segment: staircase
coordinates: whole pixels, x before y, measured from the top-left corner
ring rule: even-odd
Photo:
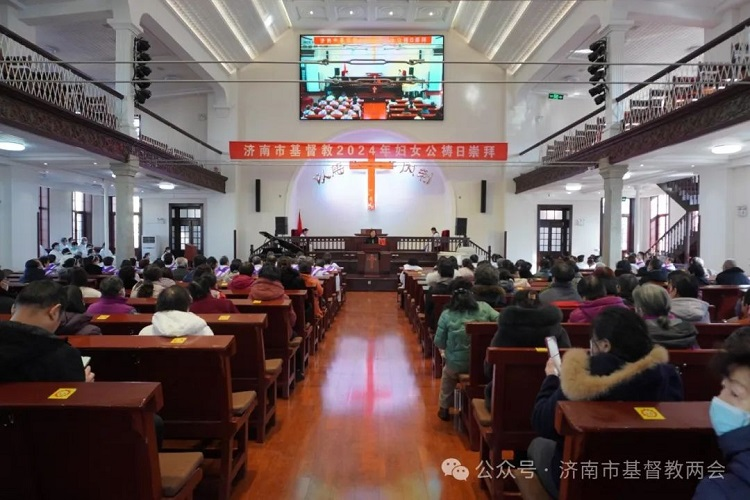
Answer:
[[[689,211],[671,227],[666,232],[648,251],[649,253],[669,256],[675,262],[687,263],[690,257],[699,255],[700,243],[700,215],[698,211]]]
[[[700,176],[694,176],[664,183],[657,185],[687,212],[695,211],[699,211],[699,196]]]

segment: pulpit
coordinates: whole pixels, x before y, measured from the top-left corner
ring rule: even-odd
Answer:
[[[387,274],[390,272],[391,258],[391,252],[382,250],[385,247],[378,245],[369,245],[365,244],[360,247],[361,251],[357,252],[357,272],[366,275],[376,275]]]

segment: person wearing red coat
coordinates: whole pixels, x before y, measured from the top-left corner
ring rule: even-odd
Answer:
[[[202,275],[196,280],[190,283],[188,289],[193,300],[191,305],[189,311],[196,314],[210,314],[215,313],[219,314],[223,313],[234,314],[238,314],[239,311],[231,300],[223,298],[216,298],[212,295],[212,291],[216,283],[216,276],[212,273],[207,273]]]

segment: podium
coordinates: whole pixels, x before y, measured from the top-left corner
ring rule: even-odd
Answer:
[[[376,275],[387,274],[390,272],[391,258],[391,251],[385,251],[383,246],[374,244],[362,244],[357,255],[357,272],[366,275]]]

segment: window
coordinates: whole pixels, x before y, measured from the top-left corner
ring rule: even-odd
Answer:
[[[138,196],[133,196],[133,224],[134,246],[137,255],[140,248],[142,232],[142,209],[141,198]],[[109,196],[109,242],[110,248],[115,248],[116,228],[116,196]]]
[[[38,225],[38,246],[49,249],[50,245],[50,223],[49,204],[50,188],[39,187],[39,194]]]
[[[73,229],[72,238],[78,242],[85,236],[91,240],[92,224],[92,195],[79,192],[72,192],[72,227]]]
[[[555,257],[564,253],[569,255],[571,248],[571,232],[572,206],[556,206],[540,205],[538,208],[538,239],[537,252],[541,254],[547,254]]]
[[[663,242],[658,242],[666,233],[668,229],[669,209],[669,196],[666,194],[650,198],[650,219],[649,246],[653,248],[656,244],[655,252],[663,252],[667,250]]]

